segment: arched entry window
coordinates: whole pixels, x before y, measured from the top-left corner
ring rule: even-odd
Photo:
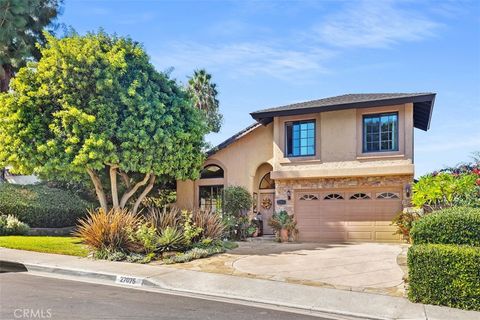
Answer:
[[[203,179],[220,178],[224,178],[224,170],[220,167],[216,165],[207,165],[202,170],[200,174],[200,178]]]
[[[266,174],[265,174],[261,180],[259,185],[259,189],[275,189],[275,181],[270,178],[270,172]]]

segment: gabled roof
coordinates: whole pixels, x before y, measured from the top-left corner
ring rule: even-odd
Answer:
[[[267,124],[273,121],[273,117],[280,116],[297,115],[311,113],[358,108],[363,108],[410,103],[414,103],[414,126],[425,131],[429,129],[432,111],[436,94],[430,92],[426,93],[380,93],[358,94],[348,94],[320,99],[303,102],[272,108],[265,109],[250,113],[253,118],[263,124]]]
[[[209,156],[225,148],[234,142],[238,140],[249,133],[262,125],[262,123],[256,122],[232,136],[215,147],[206,152],[208,156]]]

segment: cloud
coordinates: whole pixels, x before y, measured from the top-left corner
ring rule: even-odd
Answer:
[[[432,37],[441,25],[417,9],[415,11],[402,8],[394,2],[385,0],[386,1],[373,1],[351,2],[340,12],[326,17],[325,21],[318,26],[314,28],[316,36],[324,43],[338,47],[356,47],[377,48],[386,47],[400,42],[411,41],[418,41],[428,37]]]
[[[260,74],[268,75],[277,78],[286,78],[305,71],[313,73],[328,72],[323,63],[332,56],[333,51],[312,47],[299,49],[292,46],[288,48],[277,44],[269,43],[249,42],[209,45],[191,42],[183,42],[169,45],[165,55],[153,55],[152,59],[161,70],[173,66],[179,73],[191,73],[194,68],[206,68],[213,71],[221,69],[233,77]]]
[[[346,2],[338,11],[330,12],[322,11],[318,18],[321,23],[314,22],[308,27],[293,29],[287,34],[274,35],[272,30],[258,30],[258,26],[254,29],[246,23],[236,19],[223,21],[213,25],[208,30],[215,42],[202,42],[195,40],[171,43],[164,45],[160,54],[152,54],[153,60],[160,70],[173,66],[178,74],[185,75],[191,73],[193,69],[204,67],[211,71],[220,70],[233,78],[241,76],[264,75],[275,78],[293,81],[332,72],[332,63],[335,58],[352,48],[385,48],[403,42],[419,41],[426,38],[435,36],[442,25],[434,20],[435,15],[427,15],[427,10],[417,6],[408,9],[409,2],[397,2],[386,0],[370,1],[366,0]],[[246,34],[250,34],[247,41],[239,40]]]

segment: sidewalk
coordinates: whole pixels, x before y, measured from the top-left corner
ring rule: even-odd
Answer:
[[[134,285],[212,297],[232,299],[247,302],[253,302],[276,306],[280,306],[341,316],[347,316],[371,319],[408,319],[469,320],[480,319],[480,313],[430,305],[414,304],[403,298],[367,293],[346,291],[334,289],[308,286],[274,281],[178,269],[174,267],[145,265],[129,263],[94,260],[77,257],[0,248],[0,263],[4,266],[6,261],[22,263],[28,271],[80,277],[85,279],[112,282],[119,281],[119,275],[137,279]]]

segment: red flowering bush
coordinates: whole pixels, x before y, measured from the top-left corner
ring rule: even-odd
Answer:
[[[428,212],[435,210],[456,206],[480,207],[480,152],[473,155],[474,161],[471,163],[466,163],[453,167],[446,168],[421,177],[418,182],[414,184],[413,189],[412,203],[416,206],[424,209]]]

